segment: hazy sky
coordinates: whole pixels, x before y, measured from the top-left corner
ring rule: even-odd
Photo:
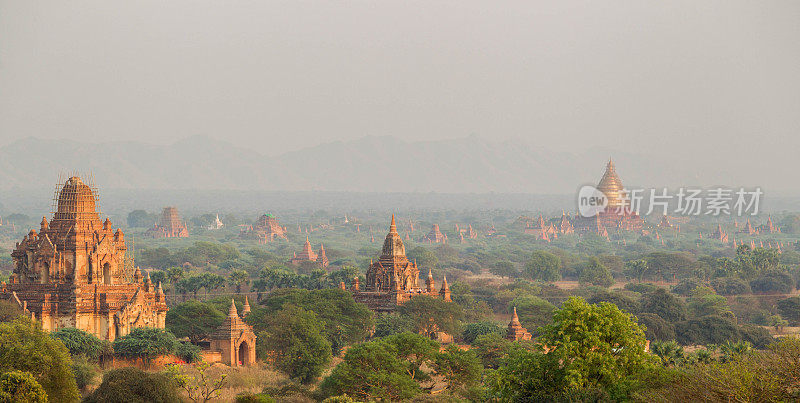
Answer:
[[[462,137],[473,133],[489,138],[524,138],[548,148],[563,150],[601,146],[633,151],[724,153],[732,158],[746,158],[746,154],[779,151],[793,156],[800,148],[800,1],[660,1],[430,1],[202,1],[198,0],[140,1],[38,1],[0,0],[0,146],[25,136],[84,139],[134,139],[165,144],[197,133],[234,141],[271,154],[340,139],[352,139],[368,135],[392,135],[411,140]]]

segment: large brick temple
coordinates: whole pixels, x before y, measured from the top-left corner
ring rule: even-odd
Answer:
[[[389,232],[385,239],[379,259],[371,263],[366,274],[366,283],[362,291],[357,278],[352,287],[352,292],[355,300],[365,304],[374,311],[385,312],[393,311],[403,303],[418,295],[428,295],[441,298],[447,301],[451,301],[450,290],[445,276],[440,292],[436,292],[432,273],[429,269],[425,287],[421,287],[419,280],[420,271],[415,262],[407,259],[403,242],[397,230],[394,216],[392,216]]]
[[[119,229],[113,230],[109,218],[102,222],[96,204],[98,198],[95,190],[75,175],[69,178],[56,193],[54,213],[50,222],[43,217],[39,231],[32,230],[16,246],[12,253],[14,267],[9,282],[0,284],[0,299],[10,300],[18,304],[25,314],[41,322],[43,329],[51,331],[67,327],[75,327],[93,334],[103,340],[113,341],[117,337],[128,334],[134,327],[153,327],[164,328],[167,308],[160,284],[154,286],[148,277],[143,279],[140,271],[133,268],[132,261],[126,261],[127,249],[123,232]]]
[[[178,211],[176,207],[164,207],[159,221],[151,228],[146,233],[146,235],[155,238],[189,237],[189,233],[186,225],[180,218]]]

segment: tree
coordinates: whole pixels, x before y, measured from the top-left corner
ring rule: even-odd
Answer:
[[[122,403],[126,402],[135,403],[143,402],[164,403],[180,403],[181,399],[177,393],[176,386],[168,376],[158,373],[150,373],[131,367],[112,369],[104,374],[102,382],[98,388],[84,399],[83,403]]]
[[[201,362],[190,369],[188,365],[173,365],[168,368],[168,374],[174,379],[178,386],[184,390],[191,401],[199,403],[205,403],[213,399],[219,398],[227,376],[225,373],[215,374],[210,371],[210,365],[205,362]]]
[[[519,272],[513,262],[507,261],[500,261],[490,268],[490,272],[500,277],[514,278],[519,276]]]
[[[451,344],[442,352],[437,354],[434,363],[434,368],[438,375],[442,375],[447,381],[449,389],[456,389],[476,385],[480,380],[483,368],[479,359],[473,350],[463,350],[455,345]]]
[[[418,246],[408,251],[407,255],[410,260],[416,261],[419,267],[424,268],[435,269],[438,264],[438,258],[434,252],[424,247]]]
[[[175,351],[177,341],[174,335],[167,330],[148,327],[139,327],[133,329],[129,334],[116,339],[113,344],[115,354],[119,356],[127,358],[141,359],[148,368],[152,360],[160,356],[172,353]]]
[[[700,317],[710,315],[717,315],[722,316],[729,312],[729,308],[725,297],[718,295],[709,287],[699,287],[692,291],[692,295],[688,300],[688,311],[695,317]]]
[[[436,353],[438,344],[426,337],[410,333],[403,333],[352,346],[346,353],[344,359],[319,386],[320,394],[324,397],[346,395],[365,401],[378,400],[400,401],[409,399],[421,392],[419,381],[429,378],[419,368],[422,363],[430,363]]]
[[[152,283],[156,285],[161,284],[165,286],[169,282],[169,278],[166,272],[162,270],[153,270],[149,273]]]
[[[355,302],[350,292],[338,289],[311,290],[295,289],[284,289],[273,292],[262,304],[263,309],[256,309],[245,319],[248,323],[252,324],[257,333],[262,330],[270,330],[264,326],[267,316],[279,311],[286,305],[294,305],[315,313],[324,327],[323,334],[331,343],[333,355],[338,355],[341,349],[346,345],[361,341],[368,337],[374,325],[372,314],[366,306]]]
[[[782,317],[788,321],[791,325],[797,325],[800,321],[800,297],[792,297],[780,300],[776,304],[779,312]]]
[[[241,293],[241,289],[243,285],[246,285],[250,283],[249,274],[244,270],[232,270],[229,275],[228,280],[229,284],[235,287],[237,294]]]
[[[684,345],[695,345],[700,344],[704,345],[713,344],[720,344],[730,340],[736,340],[740,339],[740,334],[736,324],[729,319],[714,315],[709,315],[677,323],[675,331],[678,342]]]
[[[636,313],[640,309],[638,301],[629,295],[625,293],[618,291],[600,290],[589,298],[587,301],[591,304],[596,304],[602,302],[607,302],[612,303],[622,310],[628,313]]]
[[[34,322],[29,319],[20,317],[10,322],[0,323],[0,373],[12,371],[22,371],[30,373],[43,388],[51,401],[65,402],[76,401],[80,398],[79,392],[71,370],[72,362],[68,351],[62,342],[51,337]]]
[[[513,299],[509,304],[506,311],[510,314],[515,306],[522,326],[532,331],[542,326],[552,323],[553,314],[555,310],[555,306],[547,301],[536,296],[528,295],[522,295]]]
[[[658,315],[665,320],[669,322],[674,323],[685,319],[686,315],[686,307],[685,303],[674,295],[662,288],[659,288],[654,291],[643,296],[641,303],[641,312],[653,313]]]
[[[642,324],[645,329],[645,334],[647,339],[653,341],[659,340],[661,341],[674,340],[676,337],[674,324],[668,322],[659,315],[652,313],[641,313],[637,315],[638,323]]]
[[[492,334],[505,335],[505,329],[494,322],[482,321],[483,322],[470,323],[464,326],[462,336],[465,342],[471,344],[480,336],[488,334]]]
[[[206,294],[213,292],[221,288],[226,284],[226,280],[223,276],[213,273],[204,273],[199,276],[201,285],[206,290]]]
[[[143,210],[132,210],[127,216],[127,223],[129,227],[140,227],[138,228],[152,227],[156,220],[157,219],[155,214],[151,214]]]
[[[167,313],[165,318],[166,328],[178,338],[187,337],[194,343],[201,341],[213,332],[225,319],[226,315],[211,304],[206,302],[193,301],[189,301],[172,307]]]
[[[555,255],[545,251],[535,251],[525,265],[524,273],[527,278],[547,282],[559,281],[560,277],[559,269],[560,265],[560,259]]]
[[[320,376],[324,367],[331,361],[331,344],[323,335],[323,327],[314,313],[293,305],[286,305],[283,309],[268,317],[268,322],[264,323],[266,330],[259,332],[257,340],[257,352],[263,357],[270,357],[274,362],[277,368],[302,383],[310,383]]]
[[[373,335],[375,337],[383,337],[395,334],[412,331],[414,324],[409,317],[395,313],[387,313],[385,314],[377,314],[375,321],[375,331]]]
[[[565,385],[577,388],[595,387],[611,392],[618,387],[624,387],[625,379],[633,376],[646,369],[652,362],[645,350],[646,342],[643,329],[637,324],[632,316],[621,311],[615,305],[604,302],[597,305],[592,305],[577,297],[570,297],[554,315],[554,323],[545,327],[539,341],[549,349],[546,355],[555,357],[559,363],[559,367],[563,372]]]
[[[650,351],[660,358],[662,364],[669,367],[683,364],[686,360],[686,355],[682,347],[674,340],[667,341],[653,341],[650,346]]]
[[[463,316],[463,312],[459,305],[452,302],[448,302],[441,299],[425,295],[418,295],[401,305],[398,311],[402,315],[408,316],[412,321],[416,333],[428,335],[436,331],[441,331],[450,334],[456,334],[460,325],[460,321]]]
[[[72,356],[82,355],[92,360],[97,360],[104,351],[104,343],[94,335],[76,328],[63,328],[51,333],[52,337],[61,341],[67,348]]]
[[[581,271],[579,278],[579,282],[583,284],[590,284],[605,287],[609,287],[615,283],[612,275],[608,268],[600,262],[600,260],[596,257],[591,257],[585,267]]]
[[[19,371],[10,371],[0,375],[0,402],[7,403],[23,402],[28,403],[47,403],[47,395],[44,389],[29,372]]]
[[[625,262],[625,268],[624,272],[627,277],[636,280],[641,283],[648,272],[649,268],[648,261],[644,259],[638,259]]]
[[[777,269],[768,269],[761,272],[761,274],[750,282],[750,287],[754,293],[777,293],[786,294],[794,290],[794,281],[791,275],[784,271]]]
[[[175,284],[184,277],[184,272],[183,268],[179,267],[170,267],[164,270],[167,276],[169,284]]]

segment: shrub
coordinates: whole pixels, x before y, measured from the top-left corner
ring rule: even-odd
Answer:
[[[650,313],[641,313],[637,315],[638,323],[639,323],[645,326],[645,335],[648,340],[653,341],[657,340],[664,341],[673,340],[676,338],[674,325],[668,322],[656,314]]]
[[[750,282],[750,287],[754,293],[790,293],[794,288],[794,280],[788,273],[778,270],[768,270],[761,275]]]
[[[13,403],[18,402],[23,403],[43,403],[47,402],[47,395],[42,387],[29,372],[19,371],[10,371],[0,375],[0,402],[6,403]]]
[[[129,367],[109,371],[103,376],[103,380],[98,388],[84,399],[84,403],[136,403],[140,402],[169,403],[180,403],[181,401],[174,383],[170,378],[162,374],[145,372],[135,368]]]
[[[98,366],[88,361],[87,356],[79,356],[74,359],[74,362],[72,368],[78,388],[81,390],[85,390],[89,385],[93,384],[95,380],[101,372]]]
[[[503,335],[505,332],[505,328],[501,327],[493,322],[484,321],[482,322],[470,323],[465,326],[462,335],[465,342],[471,344],[474,342],[477,337],[488,334],[494,334]]]
[[[92,334],[76,328],[63,328],[51,333],[52,337],[61,341],[67,348],[72,356],[77,356],[81,355],[96,361],[104,350],[103,342]]]
[[[700,344],[704,345],[711,344],[720,344],[730,340],[738,340],[740,337],[738,328],[733,322],[725,318],[714,315],[710,315],[699,318],[677,323],[675,329],[677,341],[683,345],[691,345]]]
[[[792,325],[797,325],[800,321],[800,297],[792,297],[784,299],[777,301],[777,307],[779,312],[782,317],[788,321]]]
[[[696,278],[687,278],[682,280],[676,285],[672,288],[672,292],[678,295],[685,296],[689,296],[694,289],[704,285],[703,282]]]
[[[235,403],[275,403],[276,400],[269,396],[263,393],[259,394],[247,393],[237,395],[235,399]]]
[[[53,338],[46,332],[41,330],[39,325],[28,319],[21,317],[11,322],[0,323],[0,373],[17,370],[31,373],[38,383],[43,387],[51,401],[66,402],[78,400],[80,395],[71,369],[72,361],[68,351],[62,342]]]
[[[748,294],[752,292],[749,284],[740,278],[734,277],[721,277],[713,280],[711,283],[712,288],[720,295],[735,295]]]
[[[200,347],[190,343],[178,342],[175,345],[175,355],[180,358],[185,362],[190,363],[200,361],[201,357],[200,353],[201,351]]]

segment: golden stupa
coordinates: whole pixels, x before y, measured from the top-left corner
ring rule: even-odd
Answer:
[[[608,200],[607,208],[615,208],[624,207],[626,204],[626,196],[623,185],[616,172],[614,167],[613,160],[609,159],[605,173],[597,185],[597,189],[601,191],[606,197]]]

